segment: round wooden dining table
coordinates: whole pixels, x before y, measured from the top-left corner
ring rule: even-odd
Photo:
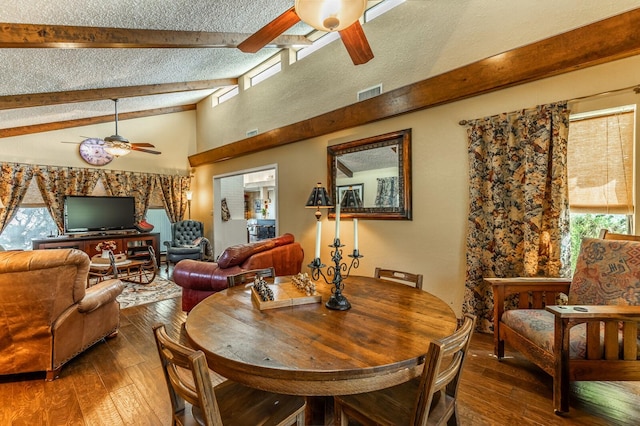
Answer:
[[[350,301],[352,308],[345,311],[329,310],[324,304],[331,295],[331,285],[317,283],[317,290],[322,296],[322,302],[260,310],[257,303],[252,300],[251,287],[233,287],[209,296],[193,308],[187,317],[185,328],[191,345],[205,353],[210,368],[225,377],[252,387],[273,392],[306,396],[329,396],[366,392],[396,385],[419,375],[430,342],[452,334],[457,326],[456,315],[447,303],[427,292],[402,284],[369,277],[351,276],[345,280],[344,294]]]

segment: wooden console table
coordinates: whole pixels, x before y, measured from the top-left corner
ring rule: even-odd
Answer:
[[[32,240],[32,246],[34,250],[45,249],[68,248],[75,248],[86,252],[90,258],[100,253],[96,248],[97,244],[103,241],[115,241],[116,247],[115,254],[122,253],[126,254],[128,259],[144,260],[149,258],[148,246],[152,246],[156,256],[156,264],[160,265],[160,233],[132,233],[130,234],[118,234],[92,235],[72,237],[57,237]]]

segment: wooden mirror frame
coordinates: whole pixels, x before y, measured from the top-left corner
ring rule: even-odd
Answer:
[[[334,145],[327,147],[328,192],[331,198],[335,202],[337,176],[336,163],[336,157],[345,154],[393,145],[398,145],[399,195],[399,207],[373,207],[351,208],[341,207],[341,218],[354,218],[386,220],[412,220],[411,147],[411,129],[402,130],[349,142]],[[328,217],[335,219],[335,207],[329,211]]]

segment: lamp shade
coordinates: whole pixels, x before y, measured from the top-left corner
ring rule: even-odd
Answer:
[[[318,183],[316,187],[313,188],[305,207],[310,208],[327,208],[334,207],[328,195],[326,188],[322,187],[322,183]]]
[[[342,208],[359,208],[363,207],[362,201],[357,191],[352,189],[354,188],[350,187],[346,190],[340,203]]]
[[[350,26],[361,17],[366,8],[367,0],[295,0],[295,9],[296,13],[302,21],[319,30],[328,32],[335,31],[340,31]]]
[[[131,151],[130,144],[122,142],[113,141],[111,142],[106,142],[104,146],[104,151],[113,156],[118,157],[126,155]]]

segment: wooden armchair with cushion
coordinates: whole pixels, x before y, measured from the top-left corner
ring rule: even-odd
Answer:
[[[639,237],[602,233],[599,239],[587,238],[583,240],[575,271],[572,280],[557,278],[485,278],[493,286],[494,300],[494,335],[495,353],[499,360],[504,357],[505,342],[518,351],[553,377],[553,400],[556,413],[568,412],[569,406],[569,381],[640,381],[638,325],[640,321],[640,246]],[[556,299],[560,293],[568,294],[568,305],[556,305]],[[516,309],[507,309],[509,296],[518,295]]]

